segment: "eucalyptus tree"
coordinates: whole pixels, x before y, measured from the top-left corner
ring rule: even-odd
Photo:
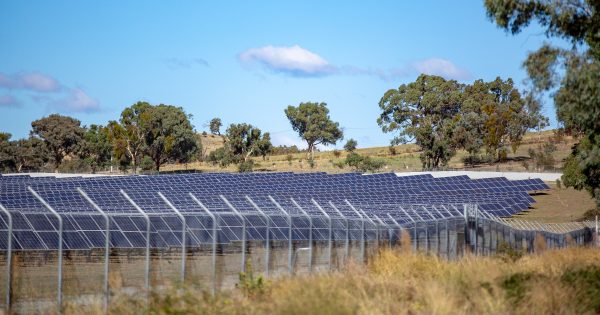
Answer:
[[[84,137],[85,130],[81,125],[80,121],[71,117],[53,114],[46,117],[36,120],[31,123],[32,129],[31,136],[42,140],[45,146],[49,152],[53,161],[54,169],[58,168],[66,156],[76,152]]]
[[[313,160],[315,146],[320,144],[323,145],[333,145],[343,138],[343,132],[338,122],[333,122],[329,115],[329,110],[326,103],[306,102],[300,104],[296,107],[290,105],[285,110],[286,116],[290,122],[294,131],[298,132],[299,136],[308,143],[308,150],[309,160]]]
[[[397,89],[391,89],[386,92],[379,102],[381,113],[377,122],[385,133],[396,133],[390,144],[395,145],[414,141],[422,150],[420,157],[424,169],[429,170],[445,166],[458,149],[459,144],[453,135],[458,122],[457,116],[460,111],[463,85],[454,80],[447,80],[439,76],[421,74],[413,83],[403,84]]]
[[[549,93],[553,96],[558,119],[566,130],[582,137],[579,144],[575,146],[565,166],[563,181],[567,186],[572,186],[578,189],[587,189],[595,199],[600,208],[600,2],[593,0],[556,1],[540,0],[522,1],[518,0],[486,0],[485,5],[488,17],[501,28],[513,34],[519,33],[534,21],[545,29],[546,38],[558,38],[568,41],[571,45],[567,48],[545,42],[538,50],[530,53],[523,64],[527,71],[533,93]]]

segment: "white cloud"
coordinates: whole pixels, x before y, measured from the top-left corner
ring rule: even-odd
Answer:
[[[31,73],[27,74],[19,75],[20,83],[23,89],[28,89],[33,91],[42,92],[55,92],[60,90],[61,86],[58,81],[51,77],[38,73]]]
[[[238,57],[241,62],[245,64],[259,64],[272,71],[290,75],[304,77],[323,76],[336,73],[339,70],[322,57],[317,54],[296,45],[289,47],[284,47],[268,46],[257,48],[251,48],[241,53]]]
[[[61,99],[55,100],[49,103],[49,106],[56,109],[65,110],[71,112],[94,112],[99,110],[99,105],[98,101],[94,99],[89,96],[82,90],[78,88],[69,89],[68,93],[65,97]]]
[[[447,79],[451,79],[464,80],[471,78],[471,74],[467,70],[460,68],[451,62],[447,60],[438,58],[431,58],[421,61],[415,62],[411,65],[417,72],[432,75],[436,75],[441,76]]]
[[[31,73],[21,73],[12,75],[8,75],[0,73],[0,87],[11,89],[20,89],[43,93],[50,92],[56,92],[61,90],[61,84],[55,79],[49,76],[36,72]]]
[[[19,90],[24,91],[34,103],[45,105],[54,110],[70,112],[91,112],[100,110],[99,102],[85,93],[82,89],[69,87],[62,84],[51,76],[35,72],[28,73],[19,73],[11,75],[0,73],[0,89]],[[16,99],[9,95],[0,96],[0,106],[18,106],[22,104]]]
[[[373,76],[385,81],[391,81],[422,73],[441,76],[447,79],[467,80],[472,77],[468,71],[457,66],[450,61],[439,58],[432,58],[410,63],[400,67],[386,69],[354,66],[355,65],[336,66],[317,54],[297,45],[288,47],[284,46],[268,46],[248,49],[237,56],[243,65],[259,65],[268,70],[278,73],[300,77],[316,77],[336,74],[354,76]],[[187,66],[189,63],[176,63],[180,67]],[[171,63],[175,63],[172,59]]]
[[[0,107],[16,107],[20,105],[20,102],[12,96],[10,95],[0,95]]]

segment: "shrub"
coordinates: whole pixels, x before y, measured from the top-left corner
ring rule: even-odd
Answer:
[[[140,166],[140,168],[144,171],[150,171],[154,169],[154,163],[152,159],[148,156],[144,156],[141,161]]]
[[[362,172],[374,172],[382,168],[386,164],[382,161],[373,159],[371,157],[365,156],[355,153],[350,153],[346,158],[345,163],[356,170]]]
[[[351,139],[348,140],[344,146],[344,149],[349,152],[354,152],[356,149],[357,145],[357,141],[351,138]]]
[[[341,156],[341,152],[339,150],[335,149],[334,151],[333,149],[333,153],[336,158],[339,158]]]
[[[397,150],[396,147],[390,145],[388,148],[390,155],[395,156],[397,154]]]
[[[289,165],[291,166],[292,165],[293,157],[291,154],[287,154],[289,155],[286,155],[286,160],[287,160]]]
[[[242,173],[245,172],[252,172],[254,165],[254,161],[250,159],[251,160],[240,162],[238,166],[238,172]]]

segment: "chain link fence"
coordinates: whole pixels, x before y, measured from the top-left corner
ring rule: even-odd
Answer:
[[[507,249],[531,253],[541,249],[593,244],[597,232],[597,222],[548,224],[500,218],[478,210],[476,205],[437,205],[429,209],[415,205],[409,207],[392,205],[373,207],[354,205],[350,203],[318,202],[313,199],[311,210],[290,198],[283,205],[272,197],[269,206],[259,205],[246,196],[247,201],[253,204],[256,212],[239,212],[233,203],[221,196],[230,209],[211,210],[192,195],[202,212],[180,212],[163,194],[159,195],[174,211],[170,213],[156,213],[146,212],[129,199],[139,213],[108,213],[99,208],[92,200],[87,199],[98,211],[94,213],[56,213],[47,203],[48,213],[29,214],[9,211],[0,205],[2,224],[0,239],[6,246],[0,256],[0,300],[8,313],[40,313],[59,312],[66,303],[96,304],[107,310],[112,297],[121,294],[136,294],[183,284],[197,286],[214,294],[220,290],[233,288],[238,281],[240,272],[252,271],[270,278],[342,269],[351,261],[365,263],[382,249],[410,246],[413,250],[454,260],[468,254],[494,255]],[[13,247],[13,243],[31,241],[27,233],[37,221],[31,215],[39,215],[52,224],[47,231],[37,227],[40,240],[46,244],[44,250],[20,250]],[[80,230],[97,237],[86,241],[96,245],[89,249],[64,249],[63,244],[77,244],[79,235],[73,232]]]

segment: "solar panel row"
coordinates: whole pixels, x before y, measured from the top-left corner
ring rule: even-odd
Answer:
[[[106,235],[105,217],[77,189],[82,190],[103,211],[110,216],[110,246],[121,248],[145,248],[148,222],[144,215],[149,215],[151,247],[164,247],[181,246],[184,216],[188,247],[212,242],[215,236],[220,243],[239,241],[245,224],[247,239],[263,240],[266,236],[268,222],[270,239],[287,239],[291,223],[293,239],[308,239],[310,224],[314,239],[326,239],[329,224],[323,212],[331,217],[335,235],[340,234],[347,218],[353,240],[360,238],[360,220],[368,220],[373,228],[378,224],[410,224],[414,221],[430,220],[462,214],[462,204],[476,204],[484,212],[499,216],[508,216],[528,208],[535,201],[528,195],[529,191],[549,189],[540,179],[510,181],[505,178],[493,178],[472,180],[466,176],[438,178],[428,175],[399,177],[392,173],[369,175],[355,173],[339,174],[313,173],[251,173],[247,174],[202,173],[194,174],[82,178],[78,177],[66,178],[15,176],[0,176],[0,203],[12,214],[14,249],[56,249],[58,241],[58,219],[28,188],[34,191],[63,218],[63,245],[68,249],[86,249],[103,246]],[[8,217],[4,213],[0,217],[0,248],[7,248]],[[218,231],[216,235],[211,234],[212,219],[203,208],[204,206],[217,215]],[[175,208],[175,210],[158,195],[160,191]],[[203,205],[198,204],[190,194],[194,195]]]

